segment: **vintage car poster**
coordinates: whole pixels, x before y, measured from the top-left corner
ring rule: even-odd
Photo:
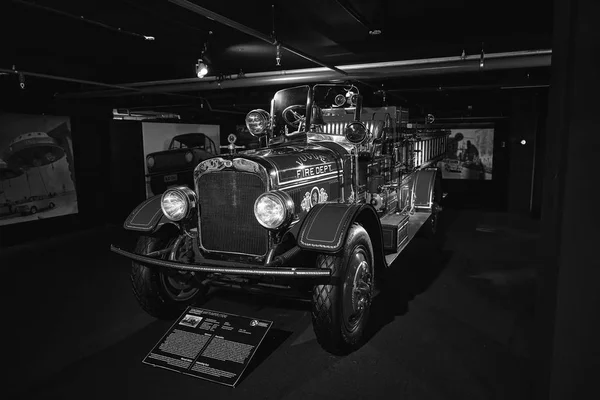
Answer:
[[[191,172],[198,163],[209,157],[220,153],[220,125],[208,125],[177,123],[142,122],[144,161],[144,166],[146,181],[146,192],[147,198],[160,194],[170,186],[190,185]]]
[[[494,127],[472,127],[470,128],[454,128],[450,129],[451,133],[449,137],[448,149],[445,158],[437,164],[442,170],[443,179],[491,180],[493,167]]]
[[[74,166],[70,122],[69,118],[64,116],[35,115],[0,113],[0,225],[5,225],[37,220],[77,213],[78,207],[75,187]]]

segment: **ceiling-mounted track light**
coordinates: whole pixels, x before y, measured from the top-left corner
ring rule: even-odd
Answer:
[[[208,49],[208,38],[204,43],[200,59],[198,59],[198,63],[196,65],[196,74],[198,78],[202,78],[207,75],[208,71],[208,63],[211,60],[204,56],[207,53]],[[214,33],[210,30],[208,33],[209,37]]]
[[[197,64],[196,65],[196,73],[198,78],[203,78],[208,72],[208,67],[205,62],[201,59],[199,59]]]
[[[482,42],[482,47],[480,57],[480,65],[479,63],[480,68],[484,68],[485,55],[483,47],[483,43]]]

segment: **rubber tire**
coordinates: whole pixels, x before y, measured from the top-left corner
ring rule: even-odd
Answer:
[[[175,301],[169,297],[161,281],[160,273],[162,274],[159,268],[144,265],[136,262],[132,262],[132,267],[130,276],[133,292],[142,309],[152,316],[159,319],[171,320],[177,317],[190,305],[200,302],[205,299],[206,294],[208,291],[208,287],[201,287],[195,296],[185,301]],[[146,236],[141,236],[137,242],[135,253],[144,255],[150,252],[164,248],[171,238],[166,237]]]
[[[370,282],[374,282],[374,262],[373,249],[369,235],[362,226],[355,224],[349,230],[345,244],[341,253],[337,255],[319,254],[316,263],[318,268],[331,270],[334,284],[317,285],[313,288],[312,303],[312,319],[313,327],[317,340],[323,349],[335,355],[343,355],[348,354],[361,346],[364,338],[364,332],[370,315],[370,305],[365,310],[359,328],[353,332],[348,332],[343,321],[343,291],[342,282],[347,272],[348,260],[357,246],[362,244],[370,257],[372,278]]]

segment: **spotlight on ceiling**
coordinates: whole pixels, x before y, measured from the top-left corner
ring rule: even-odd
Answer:
[[[196,65],[196,73],[198,77],[199,78],[203,78],[208,72],[208,68],[206,64],[204,63],[202,59],[199,59],[197,64]]]
[[[382,34],[382,30],[378,29],[373,29],[369,31],[369,34],[373,36],[381,35]]]

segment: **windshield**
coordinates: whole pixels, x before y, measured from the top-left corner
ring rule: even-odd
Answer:
[[[313,92],[314,104],[321,108],[342,107],[349,107],[354,106],[353,102],[352,95],[357,94],[358,90],[353,85],[327,84],[320,84],[313,87]]]
[[[273,99],[271,114],[273,125],[272,138],[278,138],[290,133],[306,131],[306,125],[305,120],[307,108],[310,104],[313,108],[311,114],[311,130],[319,131],[319,126],[324,124],[320,109],[327,109],[354,110],[356,106],[358,90],[354,85],[342,84],[317,84],[312,89],[306,85],[281,90],[276,93]]]
[[[305,115],[309,97],[309,86],[300,86],[281,90],[276,93],[273,99],[272,115],[273,117],[273,136],[278,137],[282,136],[287,132],[289,133],[297,131],[304,126],[300,124],[301,120]]]

